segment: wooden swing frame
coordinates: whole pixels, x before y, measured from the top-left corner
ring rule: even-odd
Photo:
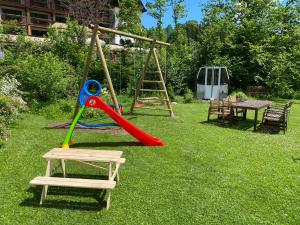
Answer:
[[[116,95],[107,64],[101,43],[99,38],[98,33],[110,33],[135,39],[151,43],[150,50],[147,56],[143,70],[141,76],[137,85],[136,91],[133,102],[131,106],[130,112],[132,113],[134,111],[137,99],[141,91],[146,91],[159,92],[163,93],[164,97],[164,102],[166,102],[168,109],[163,110],[169,111],[170,117],[174,117],[173,109],[172,108],[167,91],[165,83],[156,51],[155,46],[158,45],[167,46],[171,45],[168,43],[149,38],[108,28],[102,27],[98,25],[89,25],[92,29],[91,43],[90,44],[87,57],[85,62],[83,74],[80,89],[82,88],[83,84],[87,81],[89,69],[91,62],[95,45],[96,45],[96,52],[100,59],[101,64],[103,65],[103,69],[106,80],[107,79],[110,90],[111,97],[115,107],[116,111],[121,114],[118,101]],[[157,71],[155,71],[159,76],[159,81],[148,81],[144,80],[145,75],[147,71],[150,60],[152,56],[154,57],[156,68],[157,66]],[[161,84],[162,88],[161,90],[147,89],[142,89],[143,82],[156,82]],[[79,105],[77,101],[74,115],[76,115],[79,109]]]

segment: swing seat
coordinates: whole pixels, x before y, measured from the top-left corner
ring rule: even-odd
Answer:
[[[137,102],[143,104],[159,105],[161,105],[165,103],[166,102],[168,101],[165,99],[161,99],[157,97],[149,97],[147,98],[141,98],[137,99]]]
[[[135,108],[142,108],[146,106],[143,104],[135,104]]]

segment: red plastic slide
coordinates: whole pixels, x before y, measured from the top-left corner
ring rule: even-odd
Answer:
[[[92,96],[90,97],[89,97],[85,104],[86,107],[95,108],[101,109],[102,110],[107,114],[120,126],[138,140],[144,145],[147,146],[164,146],[164,143],[159,139],[150,135],[138,128],[127,120],[121,116],[117,113],[109,106],[98,97],[96,96]]]

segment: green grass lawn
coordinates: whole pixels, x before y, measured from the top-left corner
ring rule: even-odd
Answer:
[[[252,132],[252,122],[253,114],[249,113],[249,120],[233,126],[224,126],[206,123],[208,105],[204,103],[192,104],[179,104],[174,106],[176,121],[164,116],[152,115],[143,115],[129,116],[132,122],[148,132],[164,140],[166,147],[159,148],[143,147],[135,144],[135,140],[129,135],[120,135],[92,133],[75,133],[76,147],[85,148],[122,150],[127,160],[125,165],[120,169],[121,183],[113,192],[110,211],[101,207],[106,203],[98,200],[99,191],[51,187],[46,201],[43,206],[39,206],[40,188],[30,188],[29,181],[36,176],[45,174],[46,163],[41,156],[54,147],[59,147],[67,131],[48,130],[44,128],[48,124],[58,121],[35,115],[25,114],[20,122],[11,131],[11,136],[7,144],[0,149],[0,224],[171,224],[300,224],[300,103],[296,102],[293,106],[289,123],[289,130],[286,135],[281,134],[268,134],[260,132]],[[97,175],[95,170],[70,163],[68,167],[71,174]]]

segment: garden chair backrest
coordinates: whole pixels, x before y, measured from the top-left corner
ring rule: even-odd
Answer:
[[[220,102],[217,100],[210,100],[210,112],[218,112],[220,108]]]

